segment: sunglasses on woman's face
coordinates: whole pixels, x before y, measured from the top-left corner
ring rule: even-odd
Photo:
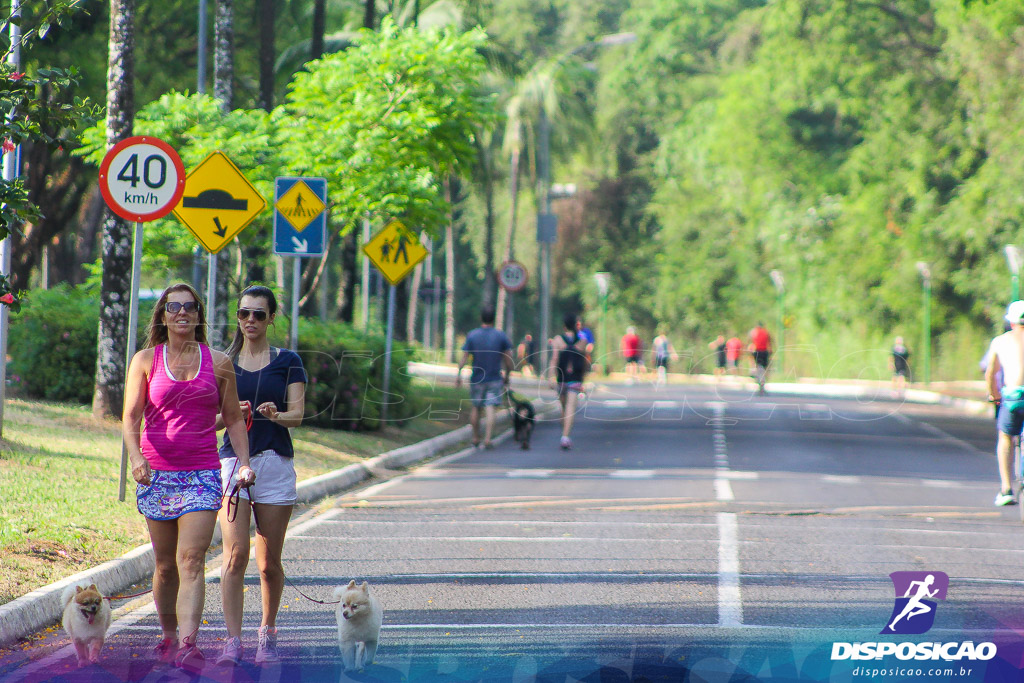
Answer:
[[[187,313],[192,313],[198,311],[198,303],[194,301],[178,302],[169,301],[165,303],[165,311],[169,313],[175,314],[182,310],[183,310]]]
[[[268,315],[267,311],[259,309],[253,309],[239,308],[237,311],[237,318],[241,321],[245,321],[249,319],[251,315],[257,321],[261,322],[266,320]]]

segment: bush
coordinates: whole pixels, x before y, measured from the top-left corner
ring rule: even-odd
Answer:
[[[378,335],[366,334],[345,323],[323,323],[311,320],[299,320],[299,353],[307,373],[305,424],[335,429],[358,430],[372,430],[380,428],[381,405],[388,402],[388,423],[397,422],[415,416],[418,411],[418,403],[410,392],[411,376],[405,371],[406,363],[413,358],[414,350],[405,344],[395,343],[392,352],[391,377],[388,397],[383,392],[383,379],[385,339]],[[284,339],[274,339],[276,345],[284,345]]]
[[[19,392],[29,397],[68,402],[88,403],[92,400],[97,354],[98,313],[98,297],[84,290],[61,285],[49,290],[33,290],[26,295],[20,312],[11,317],[9,329],[9,353],[11,357],[8,375]]]

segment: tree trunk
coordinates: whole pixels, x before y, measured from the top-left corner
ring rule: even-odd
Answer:
[[[415,266],[409,289],[408,308],[408,314],[406,324],[406,340],[411,342],[416,339],[416,324],[419,299],[419,292],[423,275],[423,261]]]
[[[342,270],[342,276],[339,285],[337,310],[339,319],[350,324],[354,323],[355,295],[355,284],[357,279],[358,259],[358,245],[361,226],[357,225],[345,237],[341,260]],[[369,286],[368,283],[363,283],[364,287]]]
[[[215,15],[214,40],[214,97],[220,101],[221,107],[225,114],[231,111],[233,103],[234,50],[233,46],[234,26],[233,0],[217,0]],[[232,330],[226,313],[229,296],[228,289],[228,269],[227,260],[221,253],[211,258],[217,259],[217,272],[213,310],[207,311],[207,316],[209,323],[209,342],[212,347],[223,348]]]
[[[132,241],[132,224],[106,209],[103,215],[101,305],[98,332],[98,353],[92,412],[98,418],[121,415],[123,408],[131,276],[133,258]],[[107,132],[106,141],[108,149],[133,134],[134,114],[134,38],[135,0],[111,0],[108,51],[107,100]]]
[[[326,0],[315,0],[314,2],[310,56],[311,60],[319,59],[323,54],[323,50],[326,25]]]
[[[455,302],[456,272],[454,238],[454,223],[455,219],[454,200],[458,193],[458,178],[450,178],[445,182],[446,197],[450,207],[445,236],[445,279],[447,291],[445,297],[445,361],[452,364],[455,360]]]
[[[481,308],[494,306],[496,280],[495,275],[494,252],[494,226],[495,222],[494,209],[494,171],[490,140],[488,140],[481,157],[484,166],[485,202],[486,206],[485,227],[485,262],[484,287]]]
[[[259,47],[258,53],[259,69],[259,99],[258,106],[268,112],[272,111],[274,98],[275,27],[275,0],[258,0]]]
[[[364,20],[363,27],[374,31],[376,27],[376,0],[365,0]]]
[[[509,178],[511,203],[509,225],[505,240],[503,255],[503,262],[511,260],[513,256],[513,246],[517,225],[517,214],[519,186],[520,150],[518,146],[512,150],[510,161],[510,180]],[[497,293],[496,324],[499,328],[504,330],[506,326],[505,309],[508,298],[508,292],[503,288],[499,288]]]

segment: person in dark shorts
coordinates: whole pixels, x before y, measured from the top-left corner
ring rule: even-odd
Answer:
[[[518,366],[521,372],[528,375],[536,372],[537,345],[531,334],[527,332],[517,349],[517,356]]]
[[[896,336],[891,352],[890,367],[892,371],[892,381],[893,389],[901,395],[904,391],[909,374],[909,357],[910,353],[906,346],[902,337]]]
[[[462,348],[463,354],[457,370],[456,387],[461,386],[461,369],[472,360],[472,372],[470,380],[471,413],[470,418],[473,433],[472,444],[477,447],[480,443],[480,409],[484,408],[485,424],[483,443],[485,448],[491,448],[496,405],[501,404],[514,365],[511,342],[504,332],[494,328],[495,312],[492,307],[484,307],[481,312],[481,326],[468,334]]]
[[[770,356],[772,349],[772,338],[760,321],[749,333],[749,350],[753,357],[755,365],[755,374],[760,394],[765,394],[765,385]]]
[[[576,331],[576,314],[569,313],[564,316],[565,332],[551,340],[552,351],[549,372],[553,386],[557,390],[562,410],[560,447],[564,450],[572,449],[571,433],[579,396],[583,389],[583,379],[589,367],[586,355],[587,341]]]
[[[710,349],[714,351],[715,355],[715,363],[714,374],[718,379],[725,375],[727,366],[727,342],[724,335],[718,335],[718,337],[708,345]]]
[[[620,346],[625,362],[625,367],[628,378],[630,381],[639,376],[642,359],[642,343],[634,327],[629,326],[621,340]]]

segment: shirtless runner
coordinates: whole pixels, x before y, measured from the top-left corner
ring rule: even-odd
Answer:
[[[989,392],[989,401],[1001,400],[997,419],[998,435],[997,453],[1001,488],[993,503],[998,506],[1017,504],[1012,489],[1013,439],[1021,435],[1024,424],[1024,301],[1017,300],[1009,305],[1005,318],[1012,327],[1009,331],[994,338],[990,347],[990,362],[986,370],[986,382]],[[1004,385],[1001,390],[997,385],[996,376],[1002,369]]]

